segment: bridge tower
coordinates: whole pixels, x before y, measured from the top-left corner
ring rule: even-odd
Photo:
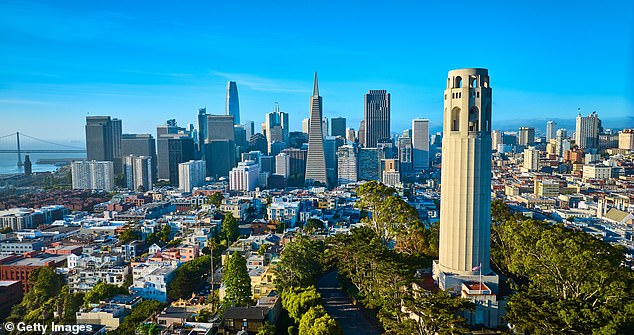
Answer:
[[[16,132],[17,144],[17,149],[18,161],[17,163],[18,167],[22,167],[23,165],[23,163],[21,157],[20,137],[20,136],[19,132],[20,131]]]

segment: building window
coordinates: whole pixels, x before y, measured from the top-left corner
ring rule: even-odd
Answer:
[[[459,131],[460,115],[460,108],[456,107],[452,110],[451,115],[451,130],[454,131]]]

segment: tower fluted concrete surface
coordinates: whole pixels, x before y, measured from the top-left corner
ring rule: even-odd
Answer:
[[[491,147],[491,88],[487,69],[477,68],[451,70],[448,75],[444,97],[444,123],[442,146],[439,266],[443,272],[461,275],[474,275],[480,272],[484,275],[491,273],[490,260]]]

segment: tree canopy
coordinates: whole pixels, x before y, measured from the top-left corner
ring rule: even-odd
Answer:
[[[511,295],[508,303],[507,314],[508,321],[534,334],[568,333],[573,334],[609,334],[614,333],[625,334],[627,330],[634,330],[634,276],[632,271],[622,266],[625,259],[622,248],[610,245],[584,232],[569,229],[559,224],[552,225],[519,216],[508,215],[508,209],[501,208],[494,213],[494,221],[500,222],[492,227],[492,261],[499,271],[511,278],[516,293]]]
[[[111,298],[119,294],[124,294],[126,295],[130,293],[127,288],[116,285],[110,284],[103,282],[99,282],[87,293],[85,294],[84,299],[84,304],[95,304],[102,300]]]
[[[316,278],[322,271],[321,256],[323,252],[323,243],[304,236],[296,236],[293,241],[286,244],[276,268],[276,289],[280,292],[286,288],[295,287],[307,287],[316,284]]]
[[[340,335],[342,334],[341,330],[335,321],[325,310],[320,304],[319,306],[311,307],[302,317],[299,326],[299,335],[322,335],[326,334],[331,335]]]
[[[204,255],[184,263],[179,268],[175,270],[175,274],[173,280],[169,283],[167,293],[169,299],[171,300],[184,299],[189,298],[195,289],[205,278],[205,274],[209,273],[211,267],[210,262],[211,255]]]
[[[221,233],[225,239],[230,243],[236,241],[239,236],[239,225],[237,220],[236,220],[231,212],[226,213],[221,226]]]
[[[283,308],[288,311],[290,317],[296,321],[294,322],[299,322],[304,314],[311,308],[321,304],[321,296],[313,285],[307,288],[293,287],[284,290],[281,297]]]
[[[235,251],[229,258],[223,275],[223,280],[225,284],[225,301],[234,306],[248,306],[252,304],[252,298],[251,283],[246,264],[246,259]]]

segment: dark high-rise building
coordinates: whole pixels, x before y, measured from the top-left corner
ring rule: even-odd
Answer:
[[[178,185],[178,164],[184,162],[194,159],[194,152],[195,150],[193,138],[183,134],[165,134],[157,139],[158,159],[158,179],[170,180],[169,181],[171,185]]]
[[[288,148],[281,151],[289,156],[289,167],[287,183],[288,187],[300,187],[304,186],[305,182],[305,176],[307,155],[307,151],[302,149]]]
[[[263,155],[259,157],[259,164],[260,172],[266,172],[271,173],[271,174],[276,172],[275,165],[275,157],[273,156]]]
[[[229,176],[229,172],[236,164],[236,160],[235,145],[233,141],[226,139],[216,139],[212,140],[206,140],[205,147],[205,151],[207,176],[215,178],[225,177]]]
[[[87,116],[85,129],[86,133],[87,160],[106,161],[112,161],[114,166],[114,173],[118,174],[122,172],[122,162],[121,143],[122,125],[121,120],[107,116]]]
[[[340,117],[336,117],[338,118],[333,118],[330,120],[331,128],[331,136],[336,136],[346,138],[346,118]]]
[[[358,152],[358,179],[370,181],[371,180],[380,180],[380,153],[378,148],[360,148]]]
[[[249,150],[252,151],[259,151],[263,153],[265,153],[268,151],[268,147],[266,137],[262,134],[260,133],[256,133],[250,137],[249,144]]]
[[[144,156],[151,157],[152,172],[151,176],[155,179],[158,173],[157,166],[156,143],[151,134],[122,134],[121,145],[122,156],[124,157],[132,155],[137,156]]]
[[[313,94],[310,99],[310,123],[309,134],[308,151],[306,163],[306,171],[305,176],[306,182],[310,184],[319,183],[326,185],[328,181],[326,171],[326,165],[324,151],[324,139],[322,126],[323,126],[322,98],[319,94],[317,73],[315,71],[314,82],[314,87]]]
[[[371,90],[364,96],[364,118],[365,124],[363,145],[368,148],[372,148],[376,147],[378,139],[390,137],[390,94],[385,90]]]
[[[24,173],[27,177],[28,176],[32,174],[32,162],[30,161],[30,157],[27,153],[27,155],[25,155],[24,168]]]
[[[328,185],[338,185],[338,178],[337,173],[338,169],[337,152],[338,148],[344,144],[343,139],[333,136],[327,136],[324,140],[324,151],[326,163],[327,176],[328,180]]]
[[[239,107],[238,92],[236,82],[230,80],[227,85],[225,115],[229,115],[234,117],[234,124],[240,124],[240,114]]]
[[[225,177],[229,175],[229,171],[235,166],[237,159],[235,144],[235,138],[234,115],[207,115],[207,135],[205,143],[205,153],[208,176],[216,178]]]
[[[198,108],[198,141],[197,145],[198,155],[199,158],[204,160],[204,143],[207,136],[207,117],[206,108]]]
[[[294,132],[290,132],[289,135],[288,147],[295,148],[301,148],[304,144],[308,142],[307,134],[302,132],[296,132],[298,131]]]

